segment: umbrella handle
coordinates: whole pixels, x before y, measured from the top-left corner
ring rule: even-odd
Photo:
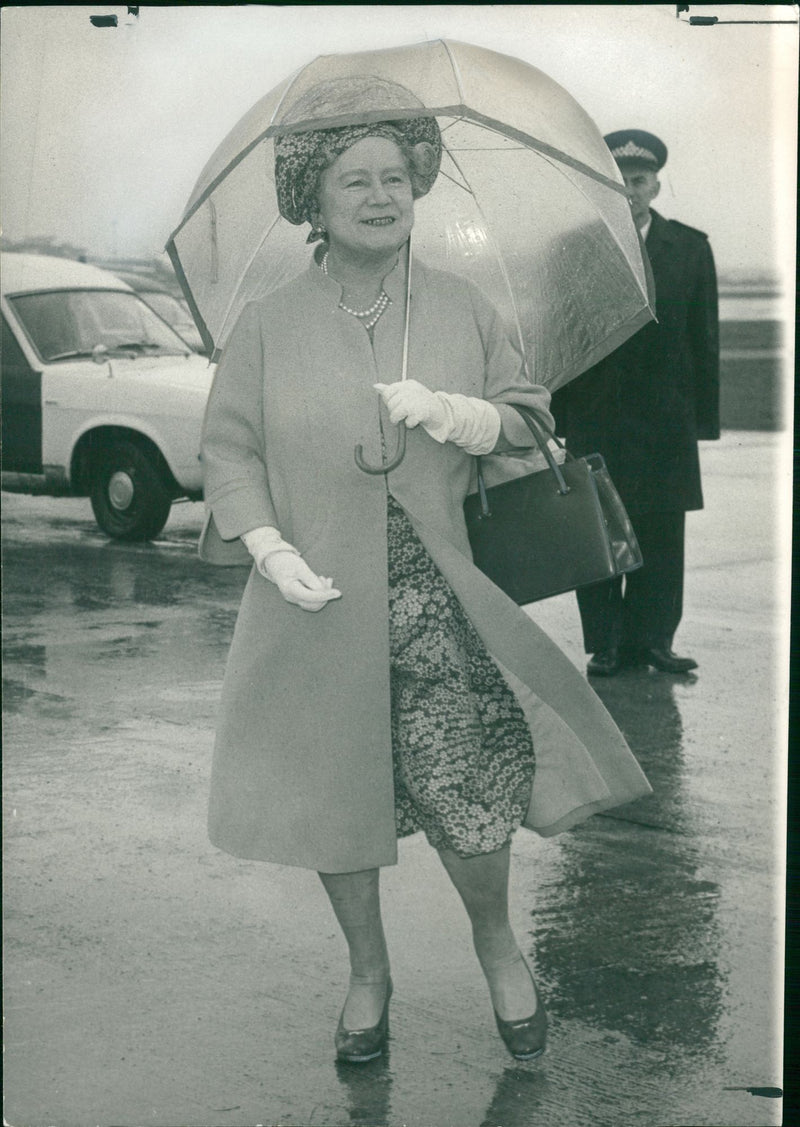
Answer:
[[[398,426],[398,436],[396,452],[391,460],[376,467],[371,465],[363,457],[363,446],[360,444],[355,447],[354,453],[355,461],[359,469],[370,475],[386,474],[397,468],[405,457],[407,436],[405,422],[401,421]]]

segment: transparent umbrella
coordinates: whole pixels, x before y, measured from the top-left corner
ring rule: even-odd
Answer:
[[[284,133],[377,120],[427,115],[436,116],[443,139],[442,169],[430,193],[415,204],[414,253],[430,265],[468,276],[493,301],[518,338],[531,378],[553,390],[587,370],[653,317],[650,269],[635,227],[619,173],[597,127],[571,95],[541,71],[517,59],[466,43],[440,40],[394,49],[316,58],[261,99],[224,139],[202,172],[167,248],[207,347],[218,354],[245,303],[270,292],[308,267],[306,232],[279,215],[274,182],[274,138]],[[391,111],[313,99],[314,86],[367,75],[402,92]]]

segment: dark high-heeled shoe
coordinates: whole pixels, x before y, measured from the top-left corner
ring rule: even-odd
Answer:
[[[504,1044],[513,1057],[518,1060],[527,1061],[537,1058],[545,1052],[548,1023],[547,1015],[539,997],[535,982],[529,969],[538,1007],[531,1017],[516,1021],[504,1021],[494,1009],[497,1027]]]
[[[354,1030],[346,1030],[343,1023],[344,1009],[340,1017],[335,1036],[335,1044],[337,1059],[353,1063],[363,1063],[379,1057],[385,1048],[388,1037],[389,1002],[393,991],[393,984],[390,977],[387,982],[386,996],[381,1016],[377,1024],[366,1029]]]

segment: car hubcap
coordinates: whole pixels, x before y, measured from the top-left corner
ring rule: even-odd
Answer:
[[[110,477],[108,488],[109,501],[114,508],[119,511],[127,510],[130,506],[134,495],[134,484],[130,475],[124,471],[117,471]]]

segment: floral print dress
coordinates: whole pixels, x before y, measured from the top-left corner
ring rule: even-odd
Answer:
[[[389,619],[391,675],[391,711],[396,823],[399,837],[423,830],[434,848],[451,850],[463,857],[492,852],[504,846],[527,813],[535,766],[531,733],[519,703],[445,580],[416,535],[401,506],[388,495]]]

